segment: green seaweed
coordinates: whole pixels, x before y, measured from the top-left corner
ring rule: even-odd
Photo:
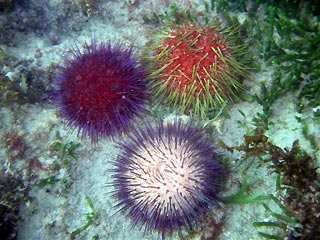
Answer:
[[[224,196],[224,201],[229,204],[244,204],[255,203],[259,203],[264,200],[270,199],[270,195],[266,195],[258,193],[256,194],[246,194],[246,193],[249,189],[251,187],[256,183],[256,181],[248,182],[247,176],[244,176],[241,188],[233,195],[225,197]]]
[[[281,213],[276,212],[270,209],[270,208],[267,204],[263,203],[263,206],[270,214],[274,219],[274,220],[255,222],[253,222],[253,226],[257,228],[266,228],[268,229],[273,228],[277,228],[281,230],[278,235],[270,234],[265,232],[259,231],[258,230],[258,235],[264,238],[269,239],[278,239],[276,240],[284,239],[284,235],[286,235],[286,232],[289,226],[290,227],[292,228],[296,226],[298,222],[290,213],[286,207],[280,202],[278,198],[271,194],[270,199],[280,208],[281,212]]]
[[[48,185],[50,185],[55,184],[55,183],[60,181],[61,180],[55,177],[57,176],[52,176],[50,177],[49,177],[39,180],[37,184],[36,185],[37,187],[42,188]]]
[[[92,199],[88,196],[86,196],[85,199],[87,202],[90,212],[86,213],[85,215],[86,223],[82,226],[71,232],[70,231],[71,239],[74,239],[76,235],[78,235],[80,234],[90,227],[96,223],[99,217],[99,213],[97,213],[94,207]],[[98,239],[100,238],[96,235],[91,239]]]
[[[300,0],[292,1],[265,1],[261,0],[253,1],[249,4],[244,1],[231,1],[219,0],[210,2],[211,7],[205,8],[219,12],[225,19],[229,25],[239,21],[237,18],[229,13],[232,11],[238,11],[247,12],[247,17],[243,23],[239,34],[252,42],[250,45],[259,55],[260,59],[265,61],[274,67],[275,72],[270,84],[262,82],[260,86],[260,93],[255,95],[254,98],[263,108],[263,112],[258,112],[253,120],[255,126],[268,130],[272,123],[273,110],[272,108],[275,101],[283,97],[287,94],[292,94],[295,99],[296,108],[301,113],[304,111],[311,111],[307,107],[315,108],[320,105],[320,48],[319,15],[320,5],[318,0],[305,2]],[[258,15],[257,12],[265,11],[265,15]],[[316,111],[314,115],[316,117],[320,115],[320,111]]]
[[[57,169],[61,168],[61,162],[65,165],[69,165],[73,158],[73,160],[77,160],[76,154],[75,152],[81,145],[80,143],[66,142],[64,142],[61,136],[59,131],[56,131],[55,138],[55,140],[51,143],[50,148],[52,150],[56,152],[58,156],[59,160],[59,162],[55,161],[52,168]]]
[[[185,18],[194,19],[194,17],[190,12],[190,10],[183,11],[179,11],[178,5],[174,3],[169,8],[169,9],[161,13],[153,12],[152,11],[151,16],[146,15],[142,15],[142,19],[145,23],[150,24],[157,24],[155,25],[168,23],[174,21],[177,23],[181,23],[181,20]]]
[[[258,230],[258,235],[264,238],[271,240],[283,240],[283,238],[275,235],[266,233],[259,231]]]
[[[281,210],[281,214],[271,210],[268,205],[262,203],[267,212],[275,219],[272,223],[265,223],[266,225],[281,224],[285,225],[283,233],[289,239],[296,235],[300,235],[303,240],[320,238],[319,220],[320,208],[320,182],[319,169],[315,164],[319,161],[304,150],[300,148],[298,139],[293,142],[291,149],[287,148],[283,149],[273,144],[263,133],[261,129],[255,131],[255,135],[245,135],[244,144],[233,147],[228,146],[220,140],[217,145],[230,152],[240,151],[245,153],[241,162],[245,162],[250,158],[254,158],[243,171],[243,175],[253,166],[252,161],[258,159],[260,164],[266,165],[273,172],[277,173],[276,184],[279,196],[268,195],[278,206]],[[260,236],[268,238],[272,236],[277,237],[276,235],[260,232]],[[245,183],[238,196],[242,196],[247,185]],[[263,222],[257,225],[263,225]]]
[[[310,132],[308,124],[304,121],[300,122],[302,123],[302,132],[305,138],[309,141],[311,146],[314,151],[318,151],[320,148],[320,146],[315,135]]]
[[[320,101],[320,83],[319,78],[320,66],[319,62],[320,58],[320,51],[318,50],[320,46],[320,35],[318,30],[317,23],[310,22],[304,15],[300,14],[295,18],[289,18],[286,10],[278,7],[269,7],[268,12],[266,34],[265,38],[267,39],[264,44],[267,50],[264,55],[266,60],[275,67],[276,70],[268,89],[265,83],[261,83],[260,94],[255,96],[256,100],[263,108],[262,113],[258,113],[254,120],[255,125],[267,129],[269,128],[270,119],[272,115],[272,104],[278,99],[289,93],[293,94],[296,99],[296,107],[300,113],[308,106],[314,107],[319,106]],[[272,33],[277,32],[282,39],[277,43]],[[304,19],[305,24],[301,24],[301,18]]]
[[[79,143],[67,142],[63,141],[59,131],[56,131],[55,135],[55,139],[50,145],[50,150],[54,152],[58,156],[58,160],[55,160],[51,165],[51,166],[50,170],[55,172],[59,170],[63,167],[65,167],[69,166],[73,158],[73,160],[77,160],[76,151],[80,146],[80,144]],[[65,188],[70,188],[70,187],[72,183],[68,178],[64,178],[60,179],[53,175],[49,177],[39,180],[37,184],[36,185],[37,187],[42,188],[47,185],[51,185],[61,181]]]

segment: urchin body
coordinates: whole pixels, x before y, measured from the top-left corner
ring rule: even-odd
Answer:
[[[65,61],[65,65],[60,67],[60,71],[56,80],[57,89],[53,94],[53,98],[59,108],[59,112],[66,121],[71,129],[78,128],[83,136],[89,136],[94,143],[102,136],[114,136],[118,134],[122,131],[127,131],[130,126],[130,121],[133,117],[141,115],[145,110],[144,106],[147,98],[146,75],[144,69],[134,55],[131,48],[126,48],[120,44],[115,44],[113,47],[110,42],[106,43],[98,44],[93,41],[90,46],[86,44],[83,52],[77,48],[72,51],[73,57]]]
[[[181,236],[183,229],[190,230],[190,226],[199,224],[203,215],[209,211],[209,206],[217,203],[221,180],[224,176],[224,171],[218,160],[220,156],[208,141],[201,130],[177,121],[165,126],[162,123],[155,127],[148,125],[135,131],[129,136],[129,140],[121,145],[122,152],[115,162],[114,186],[116,190],[114,195],[119,202],[117,206],[126,211],[133,220],[133,225],[141,224],[145,227],[146,231],[155,230],[161,233],[163,237],[171,235],[176,229]]]
[[[222,105],[227,101],[232,100],[241,89],[241,85],[238,80],[247,74],[247,69],[240,61],[244,53],[244,46],[235,46],[231,36],[225,31],[221,31],[217,27],[203,26],[196,24],[186,24],[182,26],[175,26],[170,28],[160,37],[159,42],[152,47],[154,54],[153,60],[154,68],[153,72],[151,76],[156,79],[153,84],[154,93],[157,98],[161,98],[170,106],[178,107],[182,113],[190,113],[206,118],[208,111]]]

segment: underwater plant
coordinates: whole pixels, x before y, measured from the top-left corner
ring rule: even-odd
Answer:
[[[274,222],[255,223],[256,226],[281,226],[283,234],[289,239],[300,239],[304,240],[311,239],[320,239],[320,234],[319,227],[320,221],[319,217],[320,211],[320,183],[319,166],[317,166],[318,160],[314,157],[308,154],[304,150],[300,148],[298,139],[293,142],[291,149],[287,148],[283,149],[273,144],[260,128],[256,130],[254,135],[245,135],[244,143],[238,146],[230,147],[221,141],[217,144],[224,149],[231,152],[236,151],[240,151],[245,153],[242,161],[246,161],[251,158],[252,159],[244,170],[243,174],[246,174],[247,170],[252,166],[253,161],[259,160],[260,164],[268,164],[268,168],[270,168],[272,172],[276,172],[278,175],[277,183],[278,191],[277,197],[270,196],[273,201],[279,206],[284,214],[283,216],[270,210],[265,203],[264,206],[268,212],[272,213],[271,215],[277,217]],[[259,234],[270,240],[271,235],[264,233]],[[278,237],[272,239],[284,239]]]

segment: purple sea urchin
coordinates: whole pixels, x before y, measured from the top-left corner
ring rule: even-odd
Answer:
[[[115,188],[114,196],[118,202],[116,206],[132,218],[134,226],[140,223],[145,226],[145,232],[155,230],[162,234],[163,239],[168,235],[172,235],[173,231],[177,231],[182,237],[182,229],[189,230],[191,225],[199,225],[202,216],[209,211],[209,206],[217,203],[220,183],[224,176],[223,166],[216,160],[221,156],[212,145],[212,139],[208,139],[200,128],[196,128],[188,124],[183,124],[180,120],[165,125],[161,122],[155,128],[148,124],[143,128],[135,129],[126,142],[119,144],[122,151],[115,161],[115,171],[113,184]]]
[[[147,97],[147,90],[146,75],[143,67],[134,56],[131,48],[125,48],[120,44],[111,46],[110,42],[98,45],[93,40],[91,45],[85,44],[83,53],[77,48],[72,51],[73,58],[66,60],[65,66],[60,66],[60,71],[57,77],[57,89],[53,94],[54,100],[59,107],[59,112],[66,121],[70,129],[78,128],[83,136],[89,136],[93,142],[97,142],[100,136],[115,136],[121,131],[127,131],[130,125],[130,121],[133,117],[138,116],[145,110],[145,105]]]

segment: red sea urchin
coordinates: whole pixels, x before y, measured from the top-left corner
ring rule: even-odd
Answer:
[[[152,86],[156,99],[161,99],[169,105],[179,108],[182,113],[188,113],[199,115],[205,119],[209,111],[233,98],[241,88],[239,80],[247,74],[247,67],[242,63],[245,52],[245,48],[243,44],[236,44],[235,39],[232,35],[232,29],[221,30],[217,27],[209,26],[203,26],[195,23],[193,24],[188,24],[173,26],[166,30],[157,39],[160,40],[151,47],[155,57],[151,57],[153,68],[153,72],[150,77],[157,79]]]
[[[65,66],[59,67],[60,71],[57,77],[57,89],[53,94],[53,99],[59,107],[59,112],[63,118],[67,120],[68,127],[72,129],[78,128],[83,136],[89,136],[93,142],[97,142],[101,136],[115,136],[121,131],[128,131],[130,121],[133,117],[142,115],[140,114],[145,111],[145,105],[147,97],[147,87],[145,70],[134,55],[131,48],[125,48],[122,44],[118,44],[111,46],[110,42],[106,43],[98,44],[92,41],[91,45],[85,44],[83,53],[79,48],[72,50],[73,58],[66,60]]]
[[[220,184],[225,175],[222,165],[218,161],[220,155],[212,144],[212,139],[208,139],[201,128],[196,128],[189,124],[185,124],[180,121],[164,125],[161,121],[155,128],[148,124],[144,128],[135,129],[126,142],[120,144],[121,152],[115,162],[113,187],[115,187],[114,196],[119,203],[115,206],[126,213],[133,221],[133,226],[140,224],[145,227],[145,232],[155,230],[162,234],[163,240],[166,235],[172,236],[173,231],[177,231],[181,237],[183,229],[189,231],[192,225],[199,225],[204,214],[210,211],[209,207],[217,203]]]

